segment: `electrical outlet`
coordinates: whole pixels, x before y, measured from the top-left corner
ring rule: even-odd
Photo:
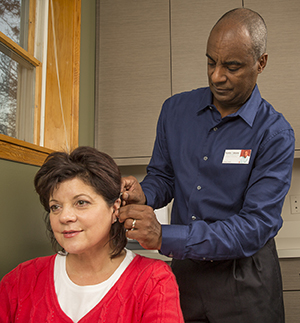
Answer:
[[[300,195],[294,195],[290,196],[291,213],[294,214],[300,213]]]

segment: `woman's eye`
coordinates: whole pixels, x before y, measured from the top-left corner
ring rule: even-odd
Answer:
[[[55,212],[59,209],[59,205],[52,205],[51,207],[50,205],[50,210],[53,214]]]
[[[77,202],[77,205],[81,206],[85,206],[86,205],[90,203],[88,201],[80,200]]]

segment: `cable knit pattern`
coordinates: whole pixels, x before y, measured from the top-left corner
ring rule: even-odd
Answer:
[[[163,262],[136,255],[136,256],[113,287],[97,305],[78,322],[83,323],[99,322],[104,323],[171,323],[184,322],[179,303],[179,293],[175,278],[168,265]],[[0,284],[0,323],[42,323],[46,322],[69,323],[73,322],[60,308],[55,292],[53,275],[55,255],[47,257],[38,258],[22,263],[3,278]]]

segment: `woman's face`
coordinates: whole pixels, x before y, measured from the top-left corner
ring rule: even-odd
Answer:
[[[110,253],[109,240],[109,234],[111,227],[115,220],[114,210],[119,206],[117,201],[113,206],[109,206],[101,195],[97,194],[93,188],[85,183],[79,178],[76,178],[62,182],[55,190],[49,200],[50,214],[50,221],[53,232],[58,243],[70,254],[78,254],[98,252],[107,248]]]

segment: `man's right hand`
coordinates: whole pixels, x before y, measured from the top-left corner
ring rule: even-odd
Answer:
[[[122,201],[122,205],[135,204],[145,205],[146,203],[146,198],[142,189],[141,186],[136,178],[132,176],[128,176],[130,177],[123,177],[121,183]]]

